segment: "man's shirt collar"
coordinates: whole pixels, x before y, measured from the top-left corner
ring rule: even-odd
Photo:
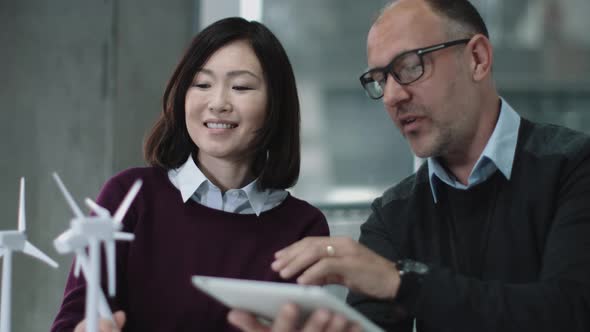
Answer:
[[[429,176],[429,180],[432,194],[435,203],[437,202],[436,189],[437,181],[435,177],[439,180],[453,187],[460,189],[467,189],[480,183],[486,180],[498,169],[508,179],[510,179],[516,148],[518,135],[518,131],[520,124],[520,117],[514,110],[505,100],[501,98],[501,104],[500,113],[494,130],[476,163],[469,177],[467,186],[464,185],[457,181],[453,175],[448,173],[436,158],[427,158]]]

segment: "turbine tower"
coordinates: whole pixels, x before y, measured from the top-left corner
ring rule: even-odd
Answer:
[[[36,258],[57,269],[58,264],[29,242],[26,235],[25,198],[25,180],[21,177],[20,182],[19,209],[18,210],[18,230],[0,231],[0,254],[3,258],[0,315],[0,332],[11,332],[11,295],[12,287],[11,283],[12,271],[12,254],[19,251]]]

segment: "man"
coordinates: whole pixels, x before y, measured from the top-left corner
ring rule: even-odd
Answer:
[[[349,303],[387,331],[411,331],[414,318],[419,331],[590,331],[590,138],[562,127],[536,124],[521,118],[497,93],[492,76],[493,52],[483,20],[467,0],[399,0],[386,7],[369,32],[367,43],[369,71],[361,76],[361,82],[371,98],[382,98],[387,111],[417,156],[429,159],[418,171],[387,191],[372,203],[372,214],[362,228],[360,243],[344,238],[307,238],[278,252],[272,266],[285,279],[301,273],[297,281],[302,284],[340,283],[350,288]],[[318,310],[307,322],[306,331],[342,331],[357,328],[342,317]],[[274,331],[291,331],[297,312],[294,306],[286,306],[275,320]],[[244,312],[231,311],[229,320],[246,331],[264,331],[263,327]]]

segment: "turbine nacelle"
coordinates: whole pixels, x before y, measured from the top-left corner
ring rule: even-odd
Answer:
[[[63,254],[73,253],[80,249],[84,249],[88,244],[87,238],[80,234],[75,232],[70,229],[66,231],[60,235],[54,241],[54,247],[58,253]]]
[[[103,240],[109,240],[114,238],[114,232],[118,230],[112,223],[110,219],[102,217],[89,216],[85,218],[76,218],[71,221],[71,229],[75,232],[82,235],[88,237],[92,236],[98,239]]]
[[[0,234],[0,248],[7,249],[15,251],[23,251],[28,238],[26,236],[23,232],[17,231],[2,231]]]

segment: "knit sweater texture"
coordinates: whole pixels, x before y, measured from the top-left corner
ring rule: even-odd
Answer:
[[[128,169],[109,180],[103,188],[97,200],[99,204],[113,212],[118,206],[135,179],[143,179],[143,185],[123,221],[123,231],[134,233],[135,239],[131,242],[117,242],[117,295],[111,301],[112,310],[124,310],[127,316],[124,331],[235,331],[227,322],[226,316],[228,309],[195,288],[191,283],[191,276],[200,275],[271,281],[283,281],[278,274],[270,269],[276,251],[306,236],[324,236],[329,234],[328,226],[324,216],[318,209],[290,195],[278,206],[259,215],[230,213],[209,208],[192,200],[183,203],[178,189],[169,181],[166,170],[154,167]],[[84,277],[76,278],[70,270],[65,290],[63,302],[52,327],[51,331],[72,331],[76,324],[84,318],[85,284]],[[103,290],[106,295],[106,281],[103,264]]]
[[[511,177],[508,181],[502,174],[496,173],[491,179],[495,193],[482,197],[490,197],[490,202],[482,203],[481,216],[473,220],[486,223],[479,226],[481,241],[462,241],[471,244],[470,250],[453,250],[462,247],[457,241],[473,234],[458,234],[454,237],[450,236],[448,212],[445,204],[434,203],[428,179],[428,171],[426,163],[414,174],[388,190],[372,203],[372,214],[362,227],[360,241],[381,255],[393,261],[408,258],[426,263],[431,267],[421,286],[403,301],[376,301],[357,294],[349,294],[348,302],[388,331],[412,332],[412,319],[416,318],[418,332],[445,331],[499,331],[508,332],[536,331],[560,331],[577,332],[590,331],[590,137],[559,126],[538,124],[522,119]],[[459,266],[461,261],[477,261],[476,269],[467,272]]]

